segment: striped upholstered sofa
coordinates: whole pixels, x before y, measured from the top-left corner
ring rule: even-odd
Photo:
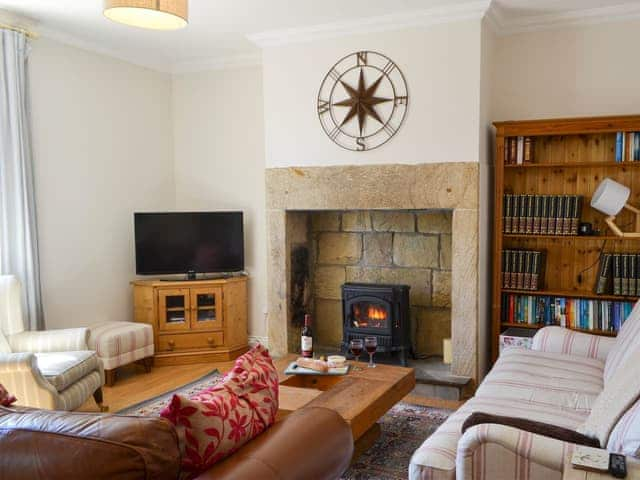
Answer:
[[[409,468],[410,480],[507,480],[516,479],[539,480],[561,480],[565,457],[575,446],[564,441],[529,432],[510,426],[488,423],[472,426],[462,434],[463,422],[474,412],[527,419],[566,428],[596,439],[602,447],[636,457],[640,455],[640,302],[638,302],[615,339],[584,334],[556,327],[545,327],[536,334],[531,350],[514,348],[504,351],[473,397],[453,415],[414,452]]]

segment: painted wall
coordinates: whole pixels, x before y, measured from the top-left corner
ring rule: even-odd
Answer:
[[[492,105],[493,120],[502,120],[635,113],[640,112],[640,89],[637,84],[640,73],[640,64],[635,59],[637,55],[637,36],[640,29],[640,20],[618,22],[582,27],[527,33],[504,37],[498,37],[494,53]]]
[[[494,172],[493,151],[493,129],[491,125],[493,112],[492,86],[494,79],[493,67],[496,36],[492,29],[487,25],[487,21],[483,19],[481,37],[480,91],[479,155],[480,167],[479,204],[479,266],[478,307],[479,320],[478,339],[480,353],[478,367],[481,379],[489,367],[489,354],[491,343],[491,315],[492,256],[493,208],[493,176]]]
[[[480,63],[480,19],[422,29],[361,35],[265,49],[263,53],[266,163],[268,167],[400,163],[412,164],[436,162],[478,162]],[[321,129],[317,115],[316,101],[321,81],[337,60],[348,54],[361,50],[373,50],[387,55],[401,68],[407,80],[410,98],[409,110],[403,126],[393,139],[383,146],[365,154],[344,150],[335,145]]]
[[[34,41],[30,59],[30,74],[35,174],[41,267],[46,326],[52,328],[87,325],[101,320],[132,320],[132,296],[129,283],[134,277],[133,212],[139,210],[163,210],[172,208],[175,200],[173,176],[170,105],[170,77],[110,58],[63,45],[46,39]]]
[[[173,118],[176,206],[180,210],[243,210],[245,217],[245,236],[246,268],[251,276],[249,287],[249,334],[260,337],[266,335],[266,323],[264,317],[266,306],[266,259],[263,98],[262,89],[262,69],[257,67],[175,76],[173,82]]]
[[[249,331],[254,336],[265,336],[264,314],[266,290],[264,206],[264,167],[323,165],[481,161],[481,272],[489,272],[484,254],[490,243],[483,231],[489,220],[491,190],[491,120],[599,114],[636,113],[640,111],[639,66],[631,60],[640,20],[497,37],[477,20],[424,29],[366,35],[265,49],[263,68],[257,67],[171,77],[44,39],[34,42],[30,61],[36,178],[45,309],[48,328],[88,324],[94,321],[131,319],[131,297],[128,283],[134,274],[132,212],[138,210],[185,210],[244,209],[246,217],[246,266],[252,275]],[[412,101],[404,127],[388,144],[365,155],[340,149],[326,137],[318,122],[315,101],[320,82],[331,65],[344,54],[363,49],[379,50],[395,60],[406,75]],[[485,295],[489,283],[481,282],[480,302]]]

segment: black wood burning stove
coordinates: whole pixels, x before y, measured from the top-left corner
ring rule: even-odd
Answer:
[[[377,351],[389,353],[391,358],[397,358],[403,366],[407,366],[407,355],[410,350],[409,321],[409,285],[393,285],[362,283],[347,283],[342,286],[343,320],[343,339],[342,348],[344,352],[348,352],[350,340],[370,336],[377,337],[378,347]]]

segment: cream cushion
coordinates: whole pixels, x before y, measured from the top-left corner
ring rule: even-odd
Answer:
[[[0,275],[0,328],[7,337],[23,331],[24,327],[22,312],[22,306],[21,285],[17,277],[10,275]]]
[[[97,355],[101,359],[106,370],[110,370],[154,355],[154,347],[153,328],[149,324],[130,322],[122,322],[108,321],[89,326],[90,332],[88,343],[89,348],[96,351]]]
[[[633,356],[638,357],[640,350],[640,301],[638,301],[627,318],[624,322],[616,338],[615,344],[607,357],[604,372],[604,379],[606,385],[616,374],[627,359]]]
[[[591,413],[583,425],[578,429],[581,433],[598,438],[602,446],[608,445],[611,433],[619,422],[640,396],[640,377],[637,368],[640,363],[640,302],[637,302],[632,311],[625,321],[619,333],[615,344],[607,358],[604,370],[604,389],[594,404]]]
[[[628,410],[616,425],[611,433],[607,447],[607,450],[623,454],[629,456],[640,457],[640,400],[637,400],[633,407]]]
[[[494,367],[476,391],[476,397],[485,398],[508,398],[521,401],[529,404],[546,405],[550,408],[560,407],[588,414],[603,388],[602,374],[605,362],[595,358],[587,358],[550,352],[541,352],[517,348],[511,348],[502,352]]]
[[[0,353],[12,353],[12,351],[8,342],[1,329],[0,332]]]
[[[635,349],[634,355],[626,356],[625,361],[616,367],[615,375],[605,383],[605,387],[594,403],[590,414],[583,425],[577,430],[583,434],[597,438],[602,446],[607,446],[610,434],[618,422],[640,396],[640,375],[637,368],[640,363],[640,349]]]
[[[61,392],[90,373],[99,370],[99,360],[94,351],[77,351],[73,352],[45,353],[35,353],[37,365],[42,374],[54,387],[59,392]]]

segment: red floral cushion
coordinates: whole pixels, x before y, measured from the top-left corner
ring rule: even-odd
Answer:
[[[15,402],[16,402],[16,397],[12,395],[11,396],[2,384],[0,384],[0,406],[7,407],[8,407]]]
[[[190,398],[175,394],[170,403],[160,414],[174,424],[178,433],[182,457],[182,468],[184,472],[195,474],[202,472],[220,460],[230,455],[245,443],[261,433],[274,422],[278,408],[278,375],[267,349],[259,344],[237,359],[234,367],[219,384]]]

